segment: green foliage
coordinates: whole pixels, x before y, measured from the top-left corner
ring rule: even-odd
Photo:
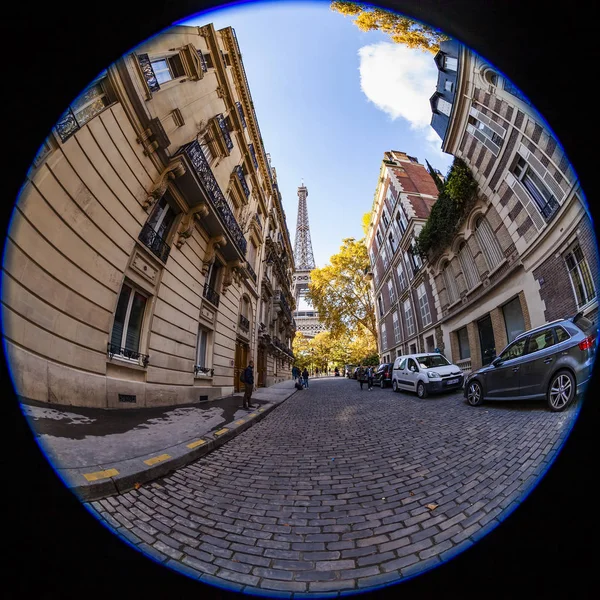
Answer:
[[[477,184],[469,168],[461,158],[455,158],[445,182],[441,182],[441,190],[428,219],[417,239],[417,249],[422,258],[432,261],[448,246],[459,229],[477,197]]]

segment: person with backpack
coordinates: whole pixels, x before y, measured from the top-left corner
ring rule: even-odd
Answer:
[[[373,367],[368,365],[366,373],[368,388],[369,392],[373,389],[374,371]]]
[[[309,375],[308,371],[305,367],[302,373],[303,383],[304,387],[307,388],[309,387],[308,383]]]
[[[243,370],[240,376],[240,381],[245,384],[245,391],[243,399],[243,408],[247,409],[250,408],[256,408],[256,405],[251,405],[251,398],[253,390],[254,384],[253,366],[253,362],[254,361],[250,360],[247,368]]]

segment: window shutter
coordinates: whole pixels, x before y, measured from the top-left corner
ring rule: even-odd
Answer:
[[[136,55],[139,64],[146,83],[151,92],[160,91],[160,86],[157,80],[151,63],[148,55],[149,54],[145,53]]]

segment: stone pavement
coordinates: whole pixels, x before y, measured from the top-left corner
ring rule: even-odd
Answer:
[[[67,408],[36,402],[22,402],[21,406],[36,436],[36,440],[66,485],[83,500],[94,500],[131,489],[195,460],[213,450],[261,419],[271,410],[296,392],[293,381],[288,380],[269,387],[255,390],[251,399],[257,410],[250,411],[242,408],[242,393],[197,405],[168,408],[108,410],[71,407]]]
[[[252,428],[215,451],[165,477],[126,493],[85,504],[100,521],[150,558],[205,583],[250,594],[285,597],[333,597],[365,591],[407,579],[442,563],[480,539],[518,506],[553,461],[578,414],[581,399],[562,414],[547,412],[544,402],[498,402],[470,408],[460,393],[419,399],[414,394],[394,393],[389,389],[360,390],[355,381],[331,378],[311,381],[309,389],[296,394]]]

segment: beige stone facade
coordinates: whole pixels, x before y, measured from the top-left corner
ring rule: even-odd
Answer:
[[[25,398],[58,404],[112,408],[148,407],[191,403],[229,395],[239,387],[239,370],[254,358],[257,385],[268,385],[290,376],[294,325],[290,310],[293,255],[275,173],[265,152],[235,34],[230,27],[218,31],[211,24],[204,27],[177,26],[151,39],[112,65],[68,108],[38,154],[18,199],[7,242],[3,276],[3,315],[5,340],[17,393]]]
[[[437,198],[438,190],[431,176],[423,165],[403,152],[389,151],[384,154],[366,242],[371,264],[371,273],[378,333],[378,349],[381,362],[393,362],[396,357],[408,353],[434,350],[440,344],[441,332],[438,326],[439,314],[436,308],[439,304],[432,276],[414,249],[414,241],[424,224]]]
[[[468,371],[488,363],[520,332],[554,319],[570,317],[580,311],[593,320],[597,318],[598,257],[593,230],[586,210],[580,185],[564,153],[538,113],[514,87],[479,57],[455,42],[443,44],[436,60],[440,72],[437,91],[432,100],[433,122],[443,139],[442,150],[466,161],[478,184],[478,199],[449,247],[438,250],[428,267],[436,283],[444,342],[448,358]],[[442,119],[444,114],[448,116],[446,125]]]

